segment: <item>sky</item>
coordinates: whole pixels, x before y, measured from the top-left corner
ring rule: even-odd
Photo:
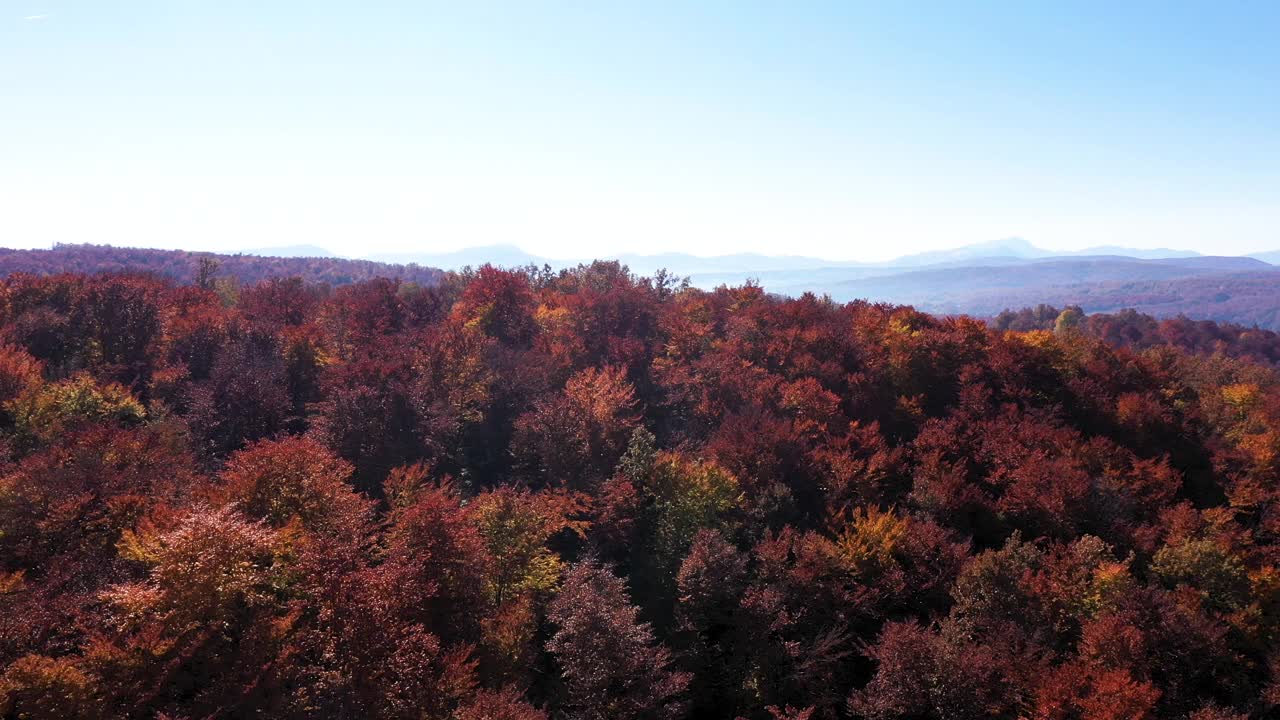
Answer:
[[[222,251],[306,243],[351,256],[509,243],[548,257],[581,258],[626,252],[773,253],[867,260],[1016,236],[1055,250],[1114,244],[1234,255],[1280,247],[1280,2],[863,2],[682,1],[513,2],[402,0],[0,0],[0,246],[25,248],[76,241]]]

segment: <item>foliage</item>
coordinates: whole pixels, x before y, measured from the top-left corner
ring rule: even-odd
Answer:
[[[114,249],[60,248],[10,257],[42,275],[11,274],[0,286],[0,715],[7,717],[366,717],[382,719],[741,718],[748,720],[1177,718],[1223,720],[1274,715],[1280,697],[1280,340],[1256,328],[1042,306],[980,322],[885,305],[770,296],[755,284],[706,292],[602,262],[562,271],[483,268],[453,275],[411,267],[388,273],[344,261],[223,258]],[[156,275],[51,273],[59,257],[84,268],[118,268],[142,257]]]
[[[639,620],[639,608],[630,605],[622,581],[596,562],[588,558],[571,569],[560,592],[550,606],[549,618],[558,628],[546,645],[562,670],[566,686],[565,706],[570,717],[588,720],[655,718],[675,718],[684,714],[680,696],[689,682],[688,675],[670,670],[673,658],[666,649],[657,645],[650,627]]]
[[[33,389],[11,401],[7,408],[14,421],[15,430],[20,438],[27,438],[34,442],[48,442],[82,425],[104,422],[112,422],[124,425],[137,425],[146,417],[146,410],[125,388],[115,383],[100,384],[87,374],[81,374],[69,380]]]
[[[218,494],[248,516],[263,519],[273,527],[282,528],[295,519],[307,530],[330,534],[351,532],[362,526],[367,504],[356,495],[348,481],[353,468],[323,445],[307,437],[290,437],[272,441],[261,441],[231,455],[220,474],[223,484]]]

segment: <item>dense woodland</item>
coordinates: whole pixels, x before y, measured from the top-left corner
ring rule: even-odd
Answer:
[[[0,713],[13,718],[449,718],[467,720],[745,718],[764,720],[872,719],[1225,720],[1272,717],[1280,700],[1280,381],[1249,331],[1182,323],[1127,333],[1135,318],[1107,321],[1043,308],[1005,318],[1003,330],[968,318],[936,318],[905,307],[771,297],[754,285],[707,292],[603,262],[556,274],[482,269],[423,285],[380,278],[333,288],[293,278],[233,285],[206,262],[188,286],[146,275],[14,274],[0,284]]]
[[[1129,309],[1113,313],[1095,313],[1086,315],[1079,306],[1067,306],[1062,312],[1050,305],[1041,304],[1016,311],[1006,310],[993,318],[991,324],[996,330],[1058,330],[1069,327],[1084,335],[1101,340],[1112,346],[1141,350],[1161,346],[1171,346],[1197,354],[1216,355],[1245,359],[1271,366],[1280,365],[1280,333],[1260,328],[1207,320],[1193,320],[1185,316],[1160,319]]]

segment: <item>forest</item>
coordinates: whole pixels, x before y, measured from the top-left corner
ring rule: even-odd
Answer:
[[[275,277],[298,277],[311,282],[340,285],[386,277],[423,284],[435,284],[444,275],[440,270],[412,264],[396,264],[330,257],[263,257],[247,254],[228,254],[87,244],[58,244],[49,249],[24,249],[0,248],[0,277],[19,272],[33,274],[124,272],[143,272],[170,278],[182,283],[200,283],[202,270],[217,267],[222,280],[251,284]]]
[[[996,330],[1054,330],[1064,323],[1077,332],[1103,341],[1112,346],[1142,350],[1158,346],[1171,346],[1197,354],[1216,355],[1246,359],[1269,366],[1280,366],[1280,333],[1254,326],[1207,320],[1194,320],[1184,316],[1160,319],[1129,309],[1111,313],[1086,313],[1078,306],[1064,306],[1065,315],[1053,305],[1042,304],[1015,310],[1003,310],[989,322]]]
[[[555,271],[480,269],[421,278],[365,278],[352,282],[268,276],[233,283],[217,262],[191,257],[181,278],[125,273],[10,274],[0,285],[0,716],[8,718],[336,718],[490,720],[862,719],[871,720],[1246,720],[1276,717],[1280,696],[1280,401],[1275,334],[1249,328],[1039,306],[997,318],[935,317],[904,306],[772,296],[754,284],[700,291],[665,274],[637,278],[616,262]]]

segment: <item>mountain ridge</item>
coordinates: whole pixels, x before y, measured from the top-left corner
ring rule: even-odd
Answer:
[[[505,267],[532,265],[565,268],[599,259],[618,260],[639,274],[647,274],[663,268],[677,274],[692,274],[704,272],[737,272],[831,268],[882,268],[915,267],[997,259],[1030,260],[1059,257],[1119,256],[1140,259],[1165,259],[1199,257],[1198,252],[1168,248],[1129,248],[1118,246],[1097,246],[1079,250],[1063,251],[1041,248],[1022,238],[1014,237],[966,245],[947,249],[908,254],[884,261],[836,260],[812,256],[790,254],[772,255],[750,252],[706,256],[683,252],[643,253],[621,253],[595,258],[553,258],[528,252],[512,243],[470,247],[444,252],[407,251],[371,254],[362,258],[381,262],[412,263],[454,270],[488,263]]]
[[[452,270],[489,264],[501,267],[549,266],[555,269],[569,268],[598,259],[617,260],[639,274],[648,274],[664,269],[678,275],[733,272],[764,272],[780,270],[814,270],[828,268],[909,268],[970,264],[980,261],[1009,263],[1060,258],[1083,258],[1106,257],[1146,260],[1165,260],[1209,257],[1195,251],[1170,248],[1138,248],[1113,245],[1099,245],[1076,250],[1058,250],[1042,248],[1018,236],[943,249],[906,254],[884,261],[840,260],[794,254],[772,255],[754,252],[704,255],[683,252],[641,253],[628,252],[593,258],[554,258],[529,252],[512,242],[467,247],[448,251],[407,251],[381,252],[347,258],[397,264],[408,264]],[[317,245],[300,244],[241,250],[237,253],[267,257],[344,257]],[[1221,257],[1253,258],[1272,265],[1280,264],[1280,250]]]
[[[817,260],[794,255],[771,269],[752,269],[769,256],[742,253],[730,260],[669,253],[656,256],[619,256],[637,275],[649,275],[661,268],[689,278],[692,285],[705,289],[756,281],[768,292],[791,296],[811,293],[841,302],[858,299],[909,304],[929,313],[989,316],[1003,309],[1040,304],[1079,305],[1092,312],[1132,307],[1160,317],[1178,314],[1280,329],[1280,267],[1249,257],[1199,255],[1150,259],[1118,255],[1056,255],[1044,257],[984,256],[969,258],[943,255],[917,256],[903,265],[860,263],[812,265]],[[443,271],[401,255],[410,264],[392,265],[365,259],[232,255],[92,246],[66,245],[49,250],[0,250],[0,273],[82,271],[141,271],[161,274],[192,283],[199,260],[207,256],[221,261],[220,275],[248,283],[275,276],[299,276],[337,286],[384,276],[429,285],[444,277]],[[466,264],[478,265],[481,258],[510,266],[543,265],[514,245],[475,251]],[[1020,252],[1035,255],[1032,245],[988,244],[972,252]],[[459,252],[454,258],[461,263],[468,258]],[[557,269],[572,265],[560,260]]]

